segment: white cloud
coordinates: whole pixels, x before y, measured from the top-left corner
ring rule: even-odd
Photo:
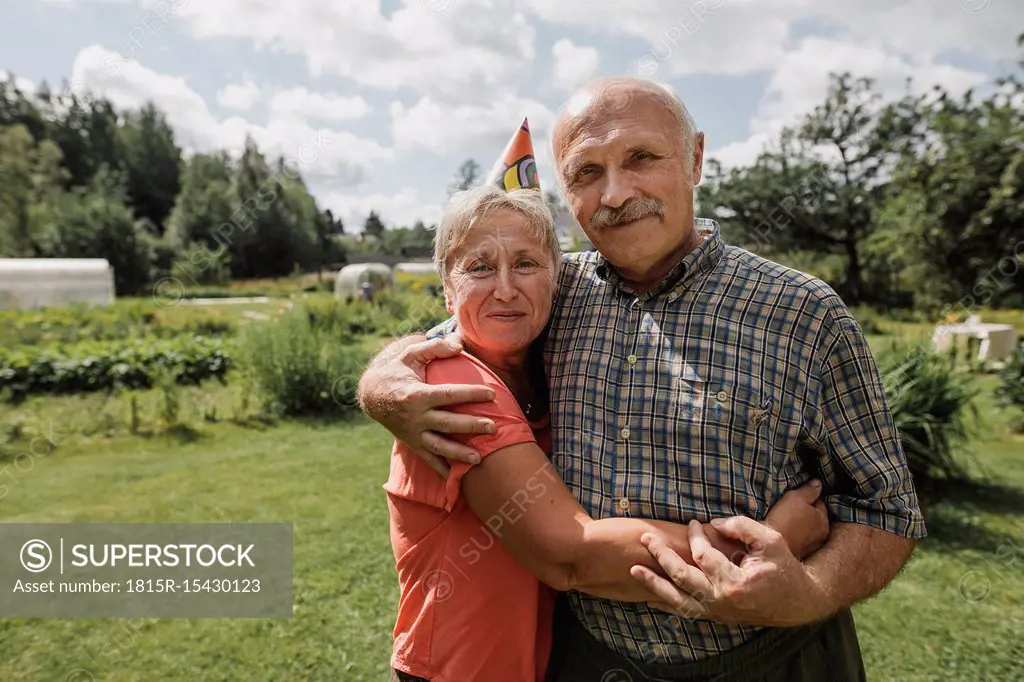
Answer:
[[[706,156],[719,160],[725,166],[748,165],[770,143],[776,140],[783,127],[793,125],[824,100],[829,84],[829,73],[851,70],[855,77],[865,76],[875,80],[875,89],[885,102],[897,99],[907,92],[907,82],[911,79],[911,93],[923,93],[937,83],[956,95],[988,81],[986,74],[934,62],[913,60],[888,51],[880,46],[841,40],[807,38],[785,56],[771,78],[749,127],[750,137],[715,149],[714,140]]]
[[[312,92],[303,87],[298,87],[278,92],[271,99],[269,105],[271,112],[282,116],[344,121],[362,118],[369,114],[371,110],[370,106],[361,96],[344,96],[333,93]]]
[[[639,39],[637,50],[630,67],[637,75],[666,77],[694,73],[738,74],[770,67],[782,57],[789,32],[788,15],[779,8],[796,4],[802,0],[700,0],[681,3],[676,0],[651,0],[641,3],[582,0],[521,0],[522,7],[546,21],[567,26],[579,26],[595,32],[618,36],[626,35]]]
[[[303,55],[310,72],[316,76],[333,73],[353,79],[359,84],[387,90],[410,87],[422,92],[454,99],[486,98],[490,90],[522,74],[523,65],[533,61],[535,30],[508,0],[449,0],[443,3],[408,0],[389,16],[385,16],[379,2],[353,2],[349,0],[321,0],[313,2],[280,2],[276,0],[218,0],[214,2],[190,2],[177,11],[184,29],[200,39],[230,37],[248,39],[259,49]]]
[[[119,108],[136,108],[151,100],[165,113],[180,142],[188,152],[222,148],[236,154],[243,148],[246,135],[251,135],[267,157],[281,156],[297,161],[304,176],[308,178],[331,179],[335,184],[352,185],[363,181],[371,174],[373,163],[393,158],[394,152],[372,140],[357,137],[349,131],[313,126],[295,118],[271,115],[265,125],[257,125],[236,115],[220,120],[212,114],[203,97],[189,87],[183,78],[157,73],[133,60],[126,60],[118,54],[99,45],[92,45],[81,50],[74,61],[70,86],[76,94],[94,97],[105,96]]]
[[[331,92],[315,92],[303,87],[274,90],[268,87],[260,87],[247,78],[243,83],[229,85],[217,91],[217,101],[222,107],[245,111],[251,110],[257,103],[266,102],[271,115],[302,120],[312,119],[342,121],[363,118],[371,112],[371,107],[360,95],[346,96]]]
[[[854,3],[843,0],[693,0],[651,0],[641,3],[627,3],[616,0],[520,0],[520,5],[535,16],[555,24],[578,27],[613,36],[628,35],[640,40],[633,68],[638,75],[663,77],[696,73],[739,74],[775,69],[785,58],[793,38],[792,31],[796,22],[822,21],[839,32],[838,37],[881,46],[928,61],[953,50],[990,59],[1013,59],[1017,53],[1015,38],[1024,24],[1024,5],[1019,2],[982,0],[903,0],[864,0]],[[964,9],[985,9],[973,14]]]
[[[563,38],[554,43],[552,50],[554,61],[554,73],[556,86],[569,90],[580,86],[589,80],[596,74],[599,63],[598,51],[594,47],[578,46],[568,39]]]
[[[241,84],[231,84],[217,91],[217,101],[222,107],[244,111],[250,110],[260,99],[261,95],[261,91],[259,87],[248,79]]]
[[[354,193],[327,193],[322,200],[322,205],[344,221],[346,233],[351,234],[361,232],[366,218],[371,210],[376,211],[388,227],[411,227],[417,220],[421,220],[427,225],[437,224],[440,220],[443,206],[441,201],[433,202],[421,199],[417,190],[407,186],[394,194],[372,193],[368,194]]]
[[[895,2],[888,0],[865,0],[855,3],[834,0],[809,6],[808,10],[825,16],[846,26],[851,38],[899,51],[925,61],[930,61],[947,52],[954,50],[993,60],[1014,59],[1017,54],[1016,39],[1024,25],[1024,4],[1007,0],[960,0],[956,1],[910,0]]]
[[[543,137],[553,121],[555,113],[539,101],[505,92],[485,105],[444,106],[428,97],[423,97],[415,105],[407,108],[398,101],[391,104],[392,130],[397,148],[405,150],[425,149],[435,153],[450,151],[453,147],[472,144],[484,140],[500,140],[499,145],[507,140],[526,116],[529,120],[535,148],[543,145]],[[494,152],[496,158],[502,149],[498,148]]]

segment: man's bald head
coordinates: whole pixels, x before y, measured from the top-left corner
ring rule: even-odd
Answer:
[[[551,152],[557,168],[567,146],[575,140],[586,126],[608,117],[622,114],[642,100],[663,108],[676,123],[677,131],[683,142],[687,156],[692,157],[694,150],[697,131],[693,120],[685,105],[665,86],[650,80],[625,76],[616,76],[594,79],[572,94],[558,112],[552,131]],[[562,184],[562,173],[558,171],[559,184]]]
[[[668,89],[652,81],[627,77],[596,79],[571,96],[557,115],[551,138],[557,180],[579,224],[595,246],[637,292],[650,288],[700,242],[693,222],[693,190],[701,176],[703,156],[703,134],[697,133],[685,106]]]

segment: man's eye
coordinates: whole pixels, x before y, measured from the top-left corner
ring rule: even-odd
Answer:
[[[655,158],[653,154],[645,151],[641,151],[636,153],[633,157],[639,160],[644,160],[651,159]]]
[[[517,266],[519,268],[532,268],[537,267],[537,263],[531,260],[526,260],[518,263]]]

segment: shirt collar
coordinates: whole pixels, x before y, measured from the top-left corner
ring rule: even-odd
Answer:
[[[656,287],[644,294],[637,297],[645,301],[669,291],[668,301],[673,301],[681,295],[690,284],[716,267],[724,250],[724,244],[718,223],[711,219],[695,218],[694,229],[704,238],[698,247],[686,255],[665,277]],[[624,281],[614,266],[603,257],[599,255],[596,275],[619,290],[633,296],[637,295]]]

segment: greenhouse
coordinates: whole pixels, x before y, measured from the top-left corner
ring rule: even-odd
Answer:
[[[334,291],[336,299],[356,298],[370,296],[393,283],[392,270],[384,263],[362,263],[348,265],[340,269],[336,277]]]
[[[21,310],[71,304],[106,306],[113,304],[115,298],[114,271],[106,259],[60,259],[38,258],[34,259],[0,259],[0,309],[16,309]]]

